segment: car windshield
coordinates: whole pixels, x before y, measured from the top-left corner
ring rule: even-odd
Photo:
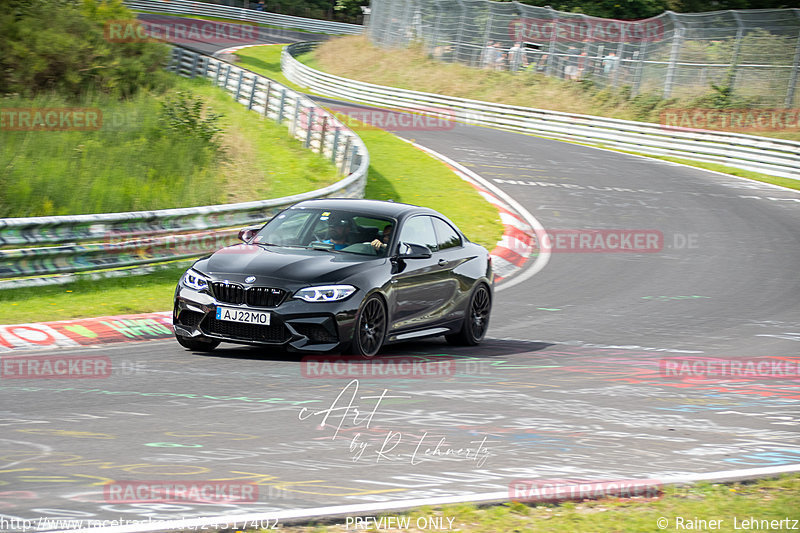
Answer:
[[[290,247],[297,247],[370,256],[386,256],[395,221],[389,218],[383,218],[352,211],[300,208],[293,208],[280,213],[258,232],[252,242],[256,244]]]

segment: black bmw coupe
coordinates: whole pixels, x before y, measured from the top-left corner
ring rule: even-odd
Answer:
[[[488,250],[469,241],[451,221],[432,209],[391,202],[350,199],[325,199],[300,202],[278,214],[262,227],[244,229],[239,233],[243,243],[224,248],[197,261],[182,277],[175,291],[173,323],[177,341],[189,350],[208,351],[225,342],[281,348],[303,352],[346,352],[372,358],[386,343],[443,335],[451,344],[478,345],[487,331],[493,296],[493,272]]]

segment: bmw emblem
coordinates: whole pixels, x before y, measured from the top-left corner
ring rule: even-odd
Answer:
[[[253,283],[256,279],[256,277],[254,276],[249,276],[244,279],[245,283]]]

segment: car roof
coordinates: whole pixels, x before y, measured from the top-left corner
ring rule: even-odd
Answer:
[[[342,210],[359,211],[365,215],[390,217],[399,219],[412,214],[432,214],[442,216],[441,214],[432,209],[413,205],[395,202],[364,199],[338,198],[327,198],[302,201],[292,206],[292,208],[304,208],[325,209],[333,211]]]

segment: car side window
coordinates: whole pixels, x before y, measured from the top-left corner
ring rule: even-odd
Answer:
[[[438,250],[444,250],[450,248],[462,246],[462,240],[459,234],[448,223],[441,219],[436,217],[432,218],[437,238]]]
[[[436,236],[431,217],[427,216],[415,216],[405,221],[401,230],[399,238],[400,242],[423,245],[428,247],[432,252],[438,249]]]

